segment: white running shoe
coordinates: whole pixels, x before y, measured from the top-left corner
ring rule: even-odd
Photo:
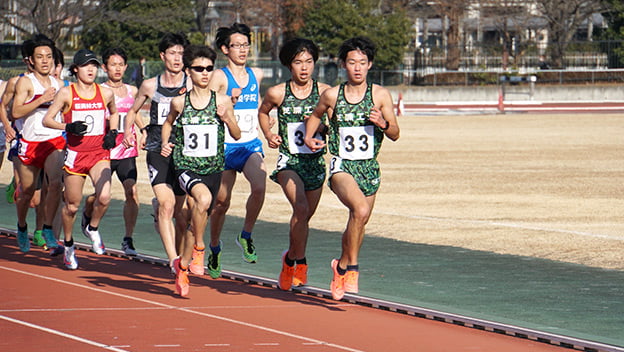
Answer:
[[[68,269],[72,270],[76,270],[78,267],[78,262],[75,255],[75,249],[74,245],[73,245],[69,247],[65,247],[64,253],[64,263],[67,268]]]
[[[101,255],[105,253],[105,247],[101,239],[101,237],[98,230],[93,231],[89,230],[89,226],[87,226],[87,227],[83,229],[83,234],[92,241],[92,250],[97,254]]]

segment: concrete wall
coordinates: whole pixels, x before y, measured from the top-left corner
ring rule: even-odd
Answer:
[[[586,85],[565,86],[555,85],[541,86],[538,82],[535,86],[532,100],[529,94],[529,85],[508,86],[504,101],[527,101],[531,100],[545,102],[564,102],[568,101],[581,102],[587,102],[624,101],[624,85]],[[494,86],[477,86],[475,87],[388,87],[394,100],[398,99],[399,91],[403,96],[403,101],[407,103],[461,102],[490,102],[498,100],[499,88]]]

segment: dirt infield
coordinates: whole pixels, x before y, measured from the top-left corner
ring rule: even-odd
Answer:
[[[424,116],[400,116],[401,137],[397,142],[385,141],[379,156],[382,170],[382,183],[372,217],[367,227],[367,234],[426,244],[450,246],[576,263],[596,267],[624,270],[624,114],[508,114],[504,115]],[[346,223],[346,211],[326,185],[321,203],[310,227],[332,231],[342,231]],[[260,220],[279,222],[289,222],[290,208],[277,184],[268,180],[267,198]],[[240,175],[234,193],[230,215],[243,216],[248,185]],[[152,195],[147,179],[143,153],[138,160],[141,203],[149,203]],[[277,152],[265,146],[267,168],[270,173],[274,169]],[[113,185],[115,199],[124,197],[116,178]],[[1,171],[3,183],[8,182],[10,169],[6,163]]]

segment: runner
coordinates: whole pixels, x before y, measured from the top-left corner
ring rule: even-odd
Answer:
[[[136,185],[137,177],[136,159],[138,152],[136,145],[127,148],[122,144],[124,137],[123,130],[125,116],[133,104],[137,91],[136,87],[123,83],[122,79],[127,68],[127,56],[124,50],[120,48],[111,48],[104,51],[102,67],[107,74],[108,80],[101,85],[111,89],[115,94],[115,102],[120,120],[118,134],[116,138],[116,146],[110,151],[111,163],[111,172],[116,173],[124,189],[125,199],[123,214],[125,226],[125,234],[121,242],[122,249],[127,256],[137,256],[132,236],[134,231],[139,210],[139,199]],[[87,197],[82,215],[82,228],[84,229],[90,221],[96,195],[93,194]],[[139,129],[143,128],[143,121],[135,118],[135,123]],[[130,133],[140,140],[132,124]]]
[[[241,134],[234,117],[231,99],[227,95],[215,93],[208,88],[217,52],[206,46],[190,46],[185,49],[183,60],[187,74],[193,82],[193,89],[184,95],[173,98],[167,119],[162,126],[162,138],[161,155],[168,158],[172,153],[178,180],[192,200],[191,222],[195,246],[191,246],[192,242],[188,241],[179,258],[173,260],[176,271],[176,291],[182,296],[188,295],[189,285],[187,270],[193,258],[193,252],[199,248],[205,248],[204,235],[208,219],[208,215],[215,200],[220,184],[221,174],[224,167],[224,125],[227,125],[231,138],[238,139]],[[172,135],[172,128],[176,143],[169,142]],[[216,107],[219,106],[219,115]]]
[[[124,129],[124,146],[129,147],[137,145],[137,141],[131,129],[136,120],[140,110],[147,100],[151,99],[149,123],[146,128],[141,129],[143,138],[139,145],[143,149],[147,150],[146,160],[151,184],[158,203],[154,215],[164,248],[167,254],[173,271],[173,260],[177,257],[186,236],[191,237],[192,233],[186,234],[188,219],[188,211],[184,208],[186,196],[184,191],[176,180],[172,157],[161,157],[161,128],[169,113],[170,103],[173,98],[182,95],[191,88],[192,84],[184,72],[182,59],[184,48],[188,45],[188,41],[184,35],[168,33],[163,36],[159,44],[160,58],[164,61],[165,70],[162,74],[144,81],[139,89],[134,104],[127,114]],[[175,226],[172,220],[175,216]]]
[[[259,111],[259,123],[270,148],[279,148],[277,167],[270,177],[274,181],[279,183],[293,210],[290,222],[289,247],[282,255],[282,269],[279,276],[278,285],[283,290],[289,290],[292,285],[298,286],[307,284],[307,268],[306,249],[309,227],[309,222],[319,203],[325,176],[324,148],[314,153],[302,142],[305,132],[304,120],[316,107],[320,95],[331,86],[316,81],[312,77],[318,57],[318,48],[311,40],[296,38],[284,44],[279,55],[281,63],[291,71],[291,79],[268,89]],[[271,133],[270,112],[274,107],[278,107],[278,134]]]
[[[339,199],[349,210],[349,217],[342,239],[342,253],[339,259],[332,259],[333,278],[330,286],[333,299],[341,300],[345,292],[357,293],[359,276],[358,256],[365,231],[365,226],[371,215],[377,191],[380,185],[380,169],[376,158],[382,143],[384,135],[394,141],[398,139],[400,133],[393,107],[393,101],[388,90],[378,85],[367,82],[368,71],[372,65],[376,51],[374,43],[366,37],[354,37],[344,42],[339,49],[339,57],[347,75],[347,82],[327,90],[323,93],[317,106],[306,122],[305,144],[313,151],[321,150],[327,144],[314,136],[324,114],[329,112],[329,151],[332,155],[330,167],[329,186]]]
[[[88,225],[82,232],[92,241],[92,250],[98,254],[105,254],[105,248],[98,230],[98,226],[110,203],[110,186],[111,180],[110,157],[110,149],[114,147],[117,134],[118,114],[116,109],[114,92],[95,83],[100,62],[92,51],[82,48],[74,56],[70,71],[78,81],[69,86],[61,88],[44,118],[43,123],[46,127],[67,131],[67,146],[64,169],[65,197],[65,205],[62,212],[65,253],[65,264],[68,269],[74,270],[78,268],[72,232],[76,214],[79,208],[86,176],[91,179],[96,195],[92,216]],[[62,111],[63,115],[63,122],[55,121],[55,115]],[[106,115],[107,109],[110,114],[110,129],[107,125]]]
[[[44,198],[42,202],[43,212],[42,234],[48,248],[54,248],[58,246],[52,227],[61,197],[63,151],[65,147],[65,140],[60,131],[42,126],[42,121],[62,82],[50,75],[54,67],[55,44],[45,36],[39,35],[33,39],[33,53],[29,60],[34,72],[25,75],[17,81],[12,109],[12,118],[16,120],[23,119],[18,154],[18,158],[13,159],[19,178],[19,194],[16,201],[18,236],[18,243],[22,252],[27,252],[30,248],[26,220],[31,201],[36,190],[38,182],[43,182],[39,179],[42,169],[45,173],[45,189],[43,193]]]
[[[250,29],[246,24],[235,23],[231,26],[218,28],[216,39],[216,45],[226,56],[228,60],[227,66],[215,72],[210,83],[211,90],[230,95],[235,102],[234,111],[242,136],[239,140],[235,140],[226,134],[225,141],[225,169],[222,175],[221,184],[215,205],[212,212],[210,225],[211,233],[211,254],[218,257],[221,250],[220,236],[224,225],[226,212],[229,208],[234,184],[236,180],[237,172],[242,172],[250,184],[251,192],[246,203],[246,213],[242,231],[236,238],[236,244],[241,248],[244,261],[250,263],[256,263],[257,257],[252,238],[252,231],[264,202],[266,186],[266,169],[263,158],[262,142],[258,137],[258,109],[260,102],[259,88],[262,77],[262,71],[257,68],[250,68],[246,66],[250,45]]]

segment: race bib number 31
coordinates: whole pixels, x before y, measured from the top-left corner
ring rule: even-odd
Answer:
[[[217,143],[218,139],[218,125],[183,125],[184,139],[184,144],[183,153],[185,156],[196,157],[211,157],[217,155],[218,147]]]
[[[349,160],[359,160],[372,159],[374,156],[374,125],[367,125],[369,126],[345,127],[339,127],[339,133],[340,139],[339,154],[341,158]]]

